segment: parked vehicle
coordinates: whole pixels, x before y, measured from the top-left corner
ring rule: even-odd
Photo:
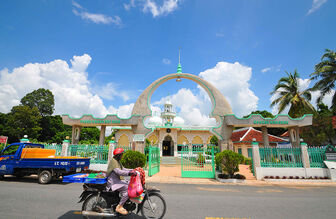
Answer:
[[[14,143],[4,148],[0,153],[0,178],[2,178],[6,175],[14,175],[17,177],[21,177],[36,174],[38,175],[38,182],[41,184],[46,184],[50,182],[53,178],[57,178],[61,176],[83,171],[84,170],[89,168],[90,160],[89,158],[71,157],[55,157],[55,149],[44,149],[44,145],[40,144],[24,143]]]
[[[83,190],[84,190],[80,196],[80,200],[79,203],[83,201],[82,208],[82,215],[86,218],[109,217],[121,216],[115,210],[117,205],[119,204],[120,199],[118,191],[106,191],[106,184],[83,184]],[[142,216],[153,219],[159,219],[163,218],[166,212],[166,203],[164,199],[160,193],[159,189],[152,188],[148,188],[144,185],[144,191],[142,195],[143,199],[140,203],[135,202],[130,199],[125,203],[123,207],[130,213],[134,211],[138,214],[141,212]]]

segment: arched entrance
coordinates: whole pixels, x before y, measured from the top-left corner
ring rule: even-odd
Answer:
[[[174,156],[174,143],[171,136],[167,135],[164,139],[162,143],[162,156]]]

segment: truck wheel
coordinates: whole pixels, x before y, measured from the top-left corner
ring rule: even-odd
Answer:
[[[0,180],[3,180],[4,179],[4,175],[0,175]]]
[[[38,176],[38,180],[39,184],[46,184],[50,182],[52,178],[52,175],[50,171],[48,170],[44,170],[40,172]]]

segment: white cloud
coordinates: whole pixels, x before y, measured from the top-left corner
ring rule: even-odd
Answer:
[[[163,64],[167,65],[171,64],[171,60],[166,58],[163,58],[162,61]]]
[[[153,17],[161,16],[162,15],[166,15],[172,12],[178,8],[178,1],[180,0],[163,0],[163,2],[161,6],[158,6],[158,5],[155,1],[151,0],[146,0],[143,7],[143,11],[152,13]]]
[[[216,37],[219,37],[220,38],[225,36],[225,34],[221,32],[217,32],[219,33],[216,33]]]
[[[265,73],[271,70],[271,68],[269,67],[265,68],[260,71],[263,73]]]
[[[120,118],[129,118],[131,115],[131,113],[133,109],[134,103],[133,103],[126,105],[122,105],[117,108],[116,108],[112,106],[111,105],[108,109],[109,113],[113,114],[117,114]]]
[[[129,4],[124,3],[123,5],[124,5],[125,10],[127,10],[127,11],[131,9],[133,7],[135,7],[135,0],[130,0]]]
[[[8,113],[12,107],[19,104],[22,97],[28,93],[39,88],[43,88],[51,90],[55,98],[55,114],[69,114],[72,116],[80,116],[83,114],[92,114],[98,117],[104,116],[110,112],[111,107],[107,110],[100,96],[96,93],[92,92],[91,84],[87,75],[86,70],[92,58],[86,54],[79,56],[74,56],[70,62],[71,66],[70,67],[66,61],[57,59],[48,63],[41,64],[39,63],[29,63],[21,67],[14,68],[12,71],[5,69],[0,70],[0,112]],[[118,109],[118,113],[123,116],[130,112],[130,106],[120,106]],[[122,97],[124,92],[119,90],[119,94],[111,92],[108,94]]]
[[[275,72],[279,72],[281,69],[281,65],[279,65],[275,66],[267,67],[261,70],[262,73],[265,73],[271,71]]]
[[[72,10],[75,15],[81,17],[82,19],[90,21],[97,24],[114,24],[118,26],[122,24],[121,18],[118,16],[114,16],[112,17],[107,15],[95,13],[90,13],[84,8],[79,4],[77,2],[73,1],[72,3],[75,8],[78,8]]]
[[[115,83],[111,82],[110,82],[103,86],[99,86],[94,89],[95,92],[101,97],[108,100],[114,100],[116,96],[117,97],[121,97],[124,101],[126,101],[130,99],[128,92],[121,90],[119,85]]]
[[[317,10],[324,4],[328,1],[326,0],[313,0],[312,6],[307,13],[307,15],[309,15]]]
[[[229,102],[231,104],[232,110],[236,115],[240,116],[244,116],[257,109],[258,99],[259,99],[250,88],[249,80],[251,79],[252,73],[252,68],[243,65],[238,62],[233,63],[223,62],[218,62],[215,67],[200,73],[199,76],[203,78],[213,84],[216,88],[220,90],[225,97]]]

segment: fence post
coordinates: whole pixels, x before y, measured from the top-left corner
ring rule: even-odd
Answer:
[[[67,153],[70,142],[69,140],[64,140],[62,144],[62,147],[61,156],[67,156]]]
[[[149,159],[148,162],[148,176],[152,176],[152,154],[153,150],[151,149],[154,149],[150,146],[149,145],[148,152]]]
[[[253,164],[253,168],[255,175],[256,179],[258,180],[262,179],[261,172],[257,171],[257,168],[260,167],[261,167],[260,162],[260,158],[259,147],[258,142],[252,142],[252,150],[253,162],[254,166]]]
[[[310,163],[309,156],[307,148],[307,144],[303,142],[300,144],[301,148],[301,152],[303,167],[306,168],[310,168]]]
[[[108,165],[110,161],[113,157],[113,152],[115,148],[116,142],[113,140],[109,141],[108,158]]]

